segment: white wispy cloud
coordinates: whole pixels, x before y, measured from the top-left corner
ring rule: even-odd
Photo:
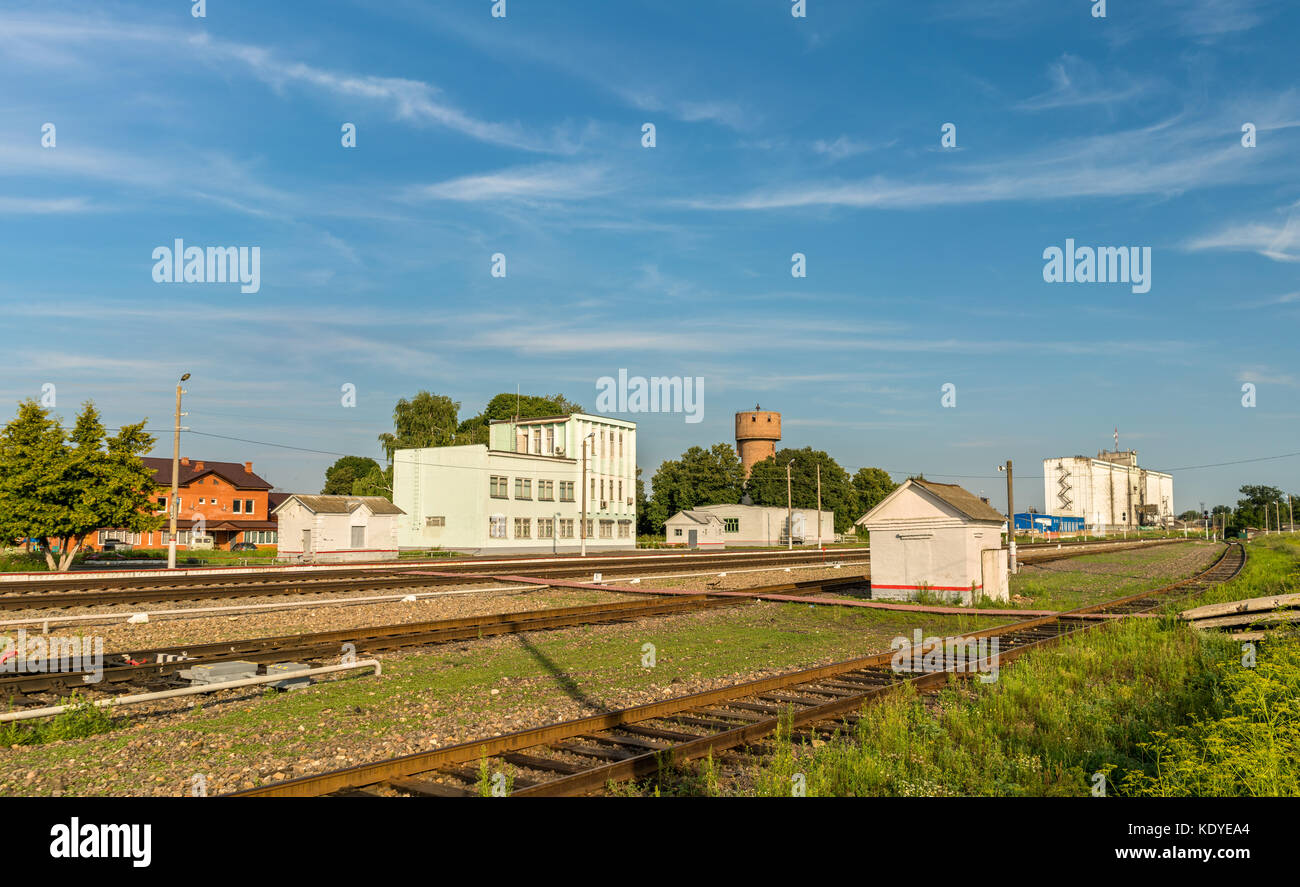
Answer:
[[[1272,222],[1244,222],[1228,224],[1211,233],[1191,239],[1185,244],[1185,248],[1192,251],[1219,250],[1253,252],[1275,261],[1291,263],[1300,262],[1300,220],[1296,214],[1298,207],[1292,207],[1292,211],[1284,221]],[[1290,300],[1284,296],[1282,300]]]
[[[0,214],[52,214],[81,213],[95,210],[99,208],[86,197],[42,198],[0,196]]]
[[[145,24],[125,25],[91,17],[50,16],[35,18],[19,14],[0,14],[0,39],[6,45],[23,47],[26,55],[69,53],[74,49],[82,56],[138,55],[140,45],[148,45],[150,53],[175,55],[220,66],[228,72],[230,62],[238,63],[250,75],[278,91],[294,86],[317,90],[335,99],[360,100],[387,107],[397,120],[443,127],[479,141],[541,153],[571,153],[574,149],[573,138],[559,131],[534,133],[517,122],[488,121],[470,113],[448,98],[440,87],[426,81],[336,70],[285,57],[263,46],[217,39],[208,35]]]
[[[1109,72],[1105,78],[1095,66],[1067,53],[1049,66],[1048,75],[1052,85],[1050,89],[1017,103],[1014,107],[1018,110],[1037,111],[1093,105],[1113,105],[1149,94],[1155,87],[1155,82],[1147,80],[1134,80],[1115,72]]]
[[[764,186],[740,193],[675,200],[676,205],[705,210],[766,210],[834,206],[856,208],[902,209],[1012,201],[1039,201],[1072,198],[1178,194],[1198,188],[1250,182],[1290,179],[1292,167],[1284,162],[1262,163],[1266,154],[1246,155],[1245,151],[1264,152],[1267,148],[1243,149],[1238,142],[1236,125],[1224,115],[1192,123],[1180,115],[1147,126],[1061,141],[1042,148],[1005,154],[1000,161],[971,163],[908,178],[880,175],[864,179],[823,179],[778,186]],[[1277,145],[1267,149],[1269,158],[1281,158]]]
[[[604,167],[589,165],[542,165],[512,168],[492,173],[463,176],[437,183],[408,188],[403,195],[408,199],[429,199],[467,202],[515,200],[579,200],[608,193],[614,188],[608,181]]]

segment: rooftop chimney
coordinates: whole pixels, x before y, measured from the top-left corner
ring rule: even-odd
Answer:
[[[197,461],[193,464],[196,471],[202,471],[204,468],[204,463],[201,461]]]
[[[244,469],[247,473],[252,474],[252,462],[247,460],[244,464]]]
[[[181,465],[187,466],[189,465],[189,461],[188,457],[181,457],[179,461]]]

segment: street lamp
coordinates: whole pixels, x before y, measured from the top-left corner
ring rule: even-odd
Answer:
[[[1018,572],[1017,567],[1014,514],[1013,495],[1013,471],[1012,460],[1008,459],[1005,466],[999,466],[998,470],[1007,474],[1008,526],[1009,571],[1013,574]]]
[[[182,396],[184,392],[181,384],[190,378],[190,373],[186,372],[181,377],[176,387],[171,488],[169,502],[169,516],[168,569],[176,569],[176,544],[178,500],[179,443],[180,425]]]

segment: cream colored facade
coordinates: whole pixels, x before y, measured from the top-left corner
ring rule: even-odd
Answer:
[[[958,486],[908,480],[856,522],[870,531],[872,599],[899,600],[917,599],[923,592],[969,604],[983,596],[996,600],[1008,600],[1006,551],[1002,550],[1002,534],[1006,521],[992,508]]]
[[[1167,526],[1174,518],[1173,479],[1171,474],[1139,468],[1137,461],[1137,451],[1129,450],[1117,452],[1103,451],[1096,459],[1080,456],[1051,458],[1043,460],[1044,494],[1047,513],[1083,517],[1088,528],[1101,531],[1134,528],[1140,525]]]
[[[273,513],[278,523],[278,556],[316,562],[372,561],[394,559],[398,556],[397,536],[398,522],[402,517],[392,503],[381,497],[365,497],[310,495],[290,495]]]
[[[461,551],[526,552],[571,552],[581,548],[580,516],[583,504],[582,441],[587,440],[586,500],[588,525],[587,550],[635,549],[636,423],[605,417],[575,415],[491,423],[488,444],[401,450],[394,453],[394,502],[407,513],[399,525],[398,542],[403,549],[439,547]]]
[[[690,545],[690,530],[697,530],[697,547],[706,547],[787,545],[786,526],[789,522],[793,530],[793,544],[799,546],[816,546],[819,540],[818,512],[814,509],[795,508],[791,515],[786,508],[736,504],[699,506],[686,512],[680,512],[665,522],[666,542],[670,545]],[[824,509],[821,513],[820,542],[835,542],[834,512]],[[720,533],[710,526],[707,533],[699,521],[701,515],[710,515],[717,518],[721,529]]]

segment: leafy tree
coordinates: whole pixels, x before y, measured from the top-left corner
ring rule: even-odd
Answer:
[[[1202,519],[1202,513],[1194,509],[1190,509],[1178,515],[1178,519],[1182,521],[1192,521]]]
[[[857,517],[861,516],[873,508],[900,485],[892,481],[889,473],[882,469],[865,467],[858,470],[852,479],[852,484],[858,495],[857,510],[861,512]]]
[[[507,392],[496,395],[490,400],[481,413],[461,422],[457,429],[456,440],[457,444],[487,443],[487,427],[490,422],[509,419],[517,415],[523,419],[539,418],[562,415],[567,416],[576,412],[583,412],[579,404],[569,401],[561,394],[549,396],[519,395]]]
[[[393,465],[389,465],[385,470],[376,463],[367,473],[355,479],[349,493],[355,496],[380,496],[392,501],[393,497]]]
[[[1264,508],[1269,509],[1267,521],[1271,527],[1274,522],[1274,502],[1286,502],[1286,495],[1279,488],[1263,485],[1243,485],[1239,489],[1242,498],[1238,500],[1234,523],[1239,526],[1250,526],[1262,528],[1265,524]]]
[[[325,485],[321,491],[321,495],[353,495],[353,486],[356,481],[373,471],[382,471],[379,465],[374,459],[360,456],[343,456],[325,471]]]
[[[116,435],[108,436],[96,407],[87,401],[70,433],[35,400],[21,402],[17,416],[0,431],[0,539],[34,538],[50,570],[67,570],[88,536],[100,528],[119,528],[143,533],[161,527],[162,518],[153,514],[154,475],[139,458],[151,449],[155,439],[144,431],[146,421],[121,427]]]
[[[651,480],[652,490],[647,510],[650,529],[655,534],[663,532],[665,521],[679,511],[710,504],[732,504],[739,502],[743,486],[743,465],[731,444],[719,443],[707,450],[700,447],[691,447],[677,460],[664,461]]]
[[[834,511],[835,532],[847,532],[861,515],[858,492],[846,471],[825,452],[806,447],[798,450],[786,448],[754,465],[746,489],[756,505],[785,507],[787,503],[787,463],[793,460],[791,467],[791,502],[795,508],[815,508],[817,503],[817,466],[821,465],[821,494],[822,508]]]
[[[390,463],[397,449],[420,448],[449,445],[453,441],[460,404],[443,395],[436,395],[423,390],[410,400],[402,399],[397,402],[393,412],[394,432],[379,434],[378,439],[384,448]]]
[[[653,535],[653,530],[648,509],[648,504],[645,489],[645,483],[642,477],[642,469],[638,466],[636,470],[636,499],[637,535]]]

